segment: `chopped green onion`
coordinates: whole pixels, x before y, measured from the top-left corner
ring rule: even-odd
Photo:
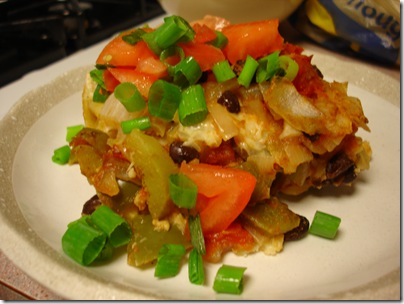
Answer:
[[[164,80],[160,79],[153,83],[149,90],[148,103],[148,109],[151,115],[167,120],[173,120],[174,115],[177,110],[181,100],[181,91],[179,87]]]
[[[190,209],[194,207],[196,203],[197,196],[198,190],[197,185],[189,178],[184,174],[178,173],[176,174],[171,174],[169,177],[169,190],[170,196],[174,203],[178,206],[182,208],[186,208]]]
[[[146,103],[143,97],[137,88],[133,83],[128,82],[124,82],[115,87],[114,95],[124,106],[128,112],[132,112],[139,111],[145,108]]]
[[[118,247],[127,244],[130,240],[132,232],[130,227],[128,223],[123,218],[108,207],[104,205],[101,205],[91,214],[90,219],[91,223],[95,225],[105,233],[108,237],[110,244],[114,247]]]
[[[201,254],[194,248],[195,249],[192,249],[189,255],[188,266],[188,273],[189,281],[194,284],[201,285],[203,284],[205,280],[205,276],[203,264],[203,259]]]
[[[299,65],[290,57],[286,55],[283,55],[279,57],[279,62],[280,68],[282,68],[285,72],[285,78],[291,81],[293,81],[295,77],[296,77],[299,70]]]
[[[186,29],[182,28],[174,19],[170,19],[171,21],[166,22],[158,28],[156,29],[155,34],[156,32],[155,38],[157,45],[163,50],[175,44],[185,33]]]
[[[164,63],[167,67],[167,71],[170,76],[173,76],[174,72],[174,66],[170,64],[167,62],[169,58],[172,58],[177,59],[178,57],[178,62],[182,61],[185,57],[185,54],[182,48],[177,45],[174,45],[162,51],[160,55],[160,61]]]
[[[256,81],[259,83],[270,79],[276,74],[280,67],[279,64],[279,51],[275,51],[269,55],[258,60],[259,65],[257,69],[256,76]]]
[[[201,225],[200,218],[199,214],[194,217],[195,216],[189,216],[189,226],[192,244],[197,251],[202,255],[205,255],[206,253],[205,243]]]
[[[164,18],[164,23],[160,27],[156,29],[156,33],[155,37],[157,45],[162,49],[165,49],[173,45],[183,36],[187,33],[190,27],[188,25],[182,18],[178,18],[178,16],[172,16]]]
[[[93,81],[94,81],[98,84],[97,85],[93,93],[93,101],[96,102],[104,103],[109,96],[110,94],[107,90],[104,82],[104,78],[103,76],[104,70],[102,69],[98,69],[98,68],[91,71],[90,70],[90,75]]]
[[[128,223],[120,216],[105,205],[101,205],[90,216],[84,216],[79,219],[68,224],[68,228],[62,237],[62,246],[63,250],[66,254],[77,262],[86,266],[97,260],[105,260],[111,258],[113,254],[113,248],[128,244],[131,238],[132,231]]]
[[[107,239],[107,240],[102,250],[98,256],[97,255],[96,261],[106,261],[111,259],[113,255],[114,251],[114,248]]]
[[[156,31],[152,31],[154,32],[149,32],[142,35],[142,39],[147,45],[152,52],[158,55],[160,55],[163,50],[161,47],[159,47],[157,43],[155,38],[156,34]]]
[[[164,18],[164,22],[167,23],[175,23],[178,27],[182,29],[184,33],[183,34],[175,43],[178,42],[189,42],[193,40],[195,36],[195,32],[191,25],[183,18],[179,16],[171,16]]]
[[[103,76],[104,71],[101,69],[94,69],[90,71],[90,76],[92,79],[94,81],[99,85],[105,90],[106,89]]]
[[[193,125],[198,123],[204,120],[208,114],[208,111],[204,94],[204,91],[201,85],[197,84],[189,87],[182,91],[182,97],[178,109],[179,118],[182,125],[187,126]]]
[[[96,102],[103,103],[106,101],[110,94],[109,93],[106,89],[102,88],[103,87],[99,84],[98,84],[95,89],[93,95],[93,101]]]
[[[266,61],[261,59],[261,60],[258,61],[259,65],[256,71],[256,82],[259,83],[263,82],[263,81],[267,80],[267,63]]]
[[[183,88],[184,88],[194,84],[199,80],[202,75],[202,71],[197,61],[192,57],[188,57],[183,60],[181,60],[178,64],[174,66],[173,73],[173,83]]]
[[[112,65],[108,64],[95,64],[95,68],[100,70],[104,70],[108,68],[109,67],[113,67]]]
[[[245,267],[239,267],[227,265],[222,265],[217,272],[216,276],[215,276],[213,288],[216,292],[220,293],[241,294],[243,289],[243,276],[246,269]]]
[[[120,122],[122,130],[124,134],[129,134],[134,129],[145,130],[151,127],[151,123],[149,117],[146,116],[144,117],[135,118],[133,119]]]
[[[340,218],[320,211],[316,211],[313,220],[309,229],[309,233],[320,236],[325,238],[332,239],[336,236],[341,220]]]
[[[142,35],[142,39],[146,42],[149,47],[154,53],[159,55],[164,50],[174,45],[178,42],[192,41],[194,37],[195,32],[186,20],[178,16],[170,16],[165,18],[164,19],[164,23],[160,26],[154,31]]]
[[[248,88],[252,80],[259,65],[259,64],[254,58],[249,55],[248,55],[242,70],[238,78],[238,83],[243,86]]]
[[[228,42],[228,39],[222,32],[218,31],[214,31],[216,32],[216,37],[214,40],[207,42],[210,44],[220,49],[222,49],[226,46]]]
[[[122,36],[122,40],[129,44],[133,45],[137,44],[141,39],[142,41],[142,36],[146,33],[143,29],[139,28],[129,33]]]
[[[157,259],[157,263],[155,269],[154,276],[160,278],[165,278],[172,277],[176,276],[179,272],[182,259],[186,252],[184,245],[180,244],[164,244],[160,250]]]
[[[220,83],[224,82],[233,78],[237,76],[236,75],[232,69],[228,61],[224,60],[217,63],[212,66],[212,70],[216,78],[216,80]]]
[[[84,127],[84,125],[80,124],[81,125],[68,126],[67,128],[66,137],[66,141],[70,143],[74,136],[76,136]]]
[[[174,45],[162,51],[160,55],[160,61],[165,62],[169,58],[178,56],[180,59],[181,60],[185,58],[185,54],[182,48],[177,45]]]
[[[63,165],[68,163],[70,157],[70,153],[71,151],[69,146],[67,145],[65,145],[61,147],[54,150],[52,158],[52,161],[57,164]]]
[[[103,249],[107,239],[107,235],[98,229],[90,225],[86,220],[87,216],[80,219],[69,224],[67,229],[62,238],[62,248],[65,253],[74,260],[82,265],[89,265],[99,256]]]

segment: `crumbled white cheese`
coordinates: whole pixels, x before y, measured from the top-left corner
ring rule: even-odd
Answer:
[[[177,134],[178,138],[184,142],[184,145],[193,147],[199,151],[201,150],[201,144],[203,143],[210,147],[218,147],[222,140],[222,138],[219,133],[212,118],[211,119],[210,115],[203,121],[195,125],[185,127],[180,124],[178,125]]]
[[[243,149],[250,155],[254,154],[265,149],[269,138],[269,134],[265,127],[263,122],[259,122],[256,116],[254,115],[243,113],[242,112],[237,115],[240,125],[240,130],[239,134],[236,139],[239,146]]]
[[[170,224],[168,220],[162,220],[154,219],[153,218],[152,223],[154,227],[154,230],[159,232],[162,231],[168,231],[170,228]]]

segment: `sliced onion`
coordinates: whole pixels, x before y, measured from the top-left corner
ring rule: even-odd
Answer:
[[[310,150],[303,145],[299,145],[298,143],[294,142],[292,142],[284,141],[284,150],[288,158],[288,161],[284,163],[283,169],[285,174],[289,174],[294,173],[299,165],[303,163],[311,161],[313,159],[313,155]]]
[[[143,115],[144,111],[135,112],[131,113],[126,110],[122,103],[117,100],[114,95],[111,95],[106,101],[99,114],[99,116],[97,128],[98,128],[105,132],[109,132],[113,130],[120,130],[121,126],[120,125],[121,121],[129,120],[137,117],[141,117]]]
[[[239,130],[236,124],[231,115],[227,110],[226,108],[219,104],[215,103],[209,103],[208,106],[209,111],[215,122],[223,139],[226,141],[238,135],[239,131]]]
[[[299,130],[311,135],[318,133],[323,133],[324,127],[324,121],[322,112],[315,107],[310,101],[310,100],[299,94],[299,93],[291,82],[281,78],[276,78],[269,83],[267,82],[260,84],[260,88],[267,106],[270,110],[280,116],[295,129]]]
[[[254,238],[258,244],[259,246],[259,251],[261,251],[266,255],[271,256],[275,256],[275,255],[283,250],[284,236],[284,234],[280,234],[275,236],[268,236],[264,234],[253,226],[251,225],[244,225],[244,229],[246,229]]]
[[[299,131],[295,129],[286,122],[284,122],[283,130],[279,137],[281,139],[289,138],[292,137],[296,137],[301,135],[303,134]]]
[[[83,117],[87,127],[94,128],[96,127],[100,112],[104,105],[103,103],[93,102],[93,93],[96,88],[97,84],[91,77],[89,73],[87,73],[82,95]]]

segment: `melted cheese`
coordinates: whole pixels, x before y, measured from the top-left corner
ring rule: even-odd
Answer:
[[[244,150],[250,155],[256,154],[263,150],[267,148],[267,144],[269,137],[269,132],[265,129],[265,125],[262,121],[261,123],[256,116],[252,114],[248,114],[241,112],[238,116],[239,123],[240,129],[239,135],[237,136],[236,140],[240,148]]]
[[[201,150],[202,146],[206,145],[210,147],[217,147],[222,143],[222,138],[213,120],[210,115],[203,121],[195,125],[186,127],[180,124],[179,123],[176,129],[176,137],[183,141],[184,145],[193,147],[199,151]]]

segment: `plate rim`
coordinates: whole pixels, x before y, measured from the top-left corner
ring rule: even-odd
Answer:
[[[60,254],[43,241],[29,226],[19,208],[14,196],[11,179],[14,156],[24,136],[35,122],[51,108],[68,96],[71,88],[75,87],[79,90],[84,82],[85,71],[89,70],[90,66],[85,66],[68,71],[48,83],[29,92],[19,99],[0,122],[0,130],[5,130],[9,124],[15,122],[22,107],[29,102],[31,94],[41,94],[41,91],[52,85],[61,79],[65,79],[69,76],[69,84],[60,92],[60,96],[52,102],[45,105],[44,109],[38,109],[37,113],[32,113],[34,121],[17,130],[17,134],[9,135],[3,135],[7,132],[0,132],[0,152],[6,154],[6,160],[11,160],[11,164],[4,164],[4,158],[0,158],[0,181],[6,182],[7,186],[11,186],[5,191],[11,191],[14,199],[11,203],[4,201],[0,198],[1,209],[0,217],[4,220],[0,222],[0,230],[4,231],[0,236],[0,240],[3,240],[2,244],[5,244],[5,239],[4,235],[8,233],[20,238],[21,244],[7,247],[2,245],[1,249],[9,259],[31,277],[56,294],[66,298],[66,294],[58,290],[52,289],[52,280],[49,278],[44,280],[37,274],[41,271],[36,267],[26,269],[28,262],[20,261],[15,261],[12,256],[16,247],[30,247],[33,243],[41,245],[34,248],[36,256],[53,265],[58,266],[62,266],[63,273],[68,274],[74,273],[82,276],[84,281],[76,282],[76,285],[97,282],[103,285],[102,292],[99,287],[90,299],[105,299],[108,294],[114,296],[117,292],[121,298],[136,299],[150,299],[154,300],[159,299],[154,295],[149,294],[142,290],[138,290],[133,287],[124,286],[118,283],[110,283],[66,259],[61,258]],[[332,298],[341,299],[353,293],[360,293],[374,288],[383,282],[395,282],[399,276],[400,268],[375,281],[353,289],[332,295]],[[12,226],[8,217],[12,212],[8,208],[17,207],[18,211],[12,211],[20,214],[19,218],[13,219]],[[10,136],[18,138],[16,143],[14,149],[8,149],[7,141]],[[391,100],[381,97],[396,106]],[[75,285],[75,282],[70,282],[72,289]],[[349,82],[359,87],[363,87],[353,82]],[[321,57],[327,58],[326,54]],[[14,226],[17,225],[18,229]]]

